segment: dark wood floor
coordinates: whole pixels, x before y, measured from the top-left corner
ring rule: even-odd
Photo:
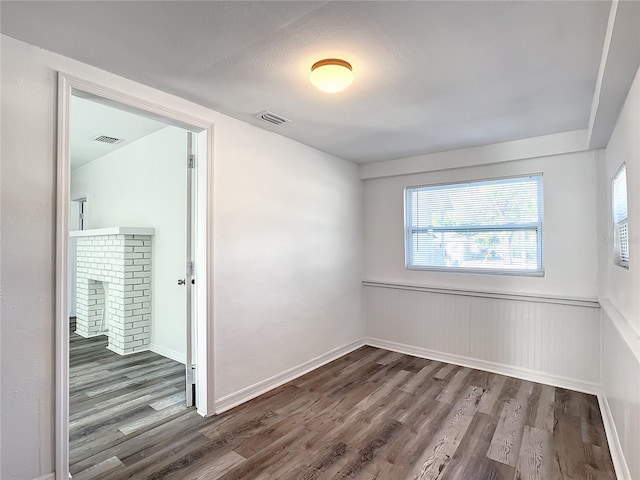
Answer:
[[[106,349],[107,338],[102,336],[85,339],[74,333],[74,326],[72,321],[70,337],[70,389],[69,393],[70,469],[74,479],[93,479],[102,470],[121,464],[113,458],[96,466],[96,458],[100,458],[103,452],[119,451],[118,447],[135,441],[142,434],[193,411],[185,406],[185,372],[184,365],[151,352],[147,352],[126,356],[121,356]],[[123,476],[112,478],[129,478]]]
[[[180,369],[148,355],[149,366],[135,374],[135,380],[127,376],[133,366],[126,358],[99,377],[97,386],[80,379],[83,366],[100,372],[98,342],[74,339],[72,409],[72,420],[83,422],[81,428],[74,427],[72,472],[81,472],[73,479],[169,479],[192,480],[216,479],[287,480],[338,479],[458,479],[463,480],[508,479],[615,479],[612,464],[596,397],[489,373],[366,347],[358,350],[222,415],[203,419],[192,410],[175,407],[181,387]],[[119,401],[114,391],[131,388]],[[144,378],[135,391],[131,382]],[[126,412],[127,401],[133,414]]]

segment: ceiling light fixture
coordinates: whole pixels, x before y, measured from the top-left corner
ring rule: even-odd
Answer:
[[[334,93],[339,92],[347,88],[353,81],[352,65],[342,59],[324,59],[317,62],[311,67],[311,72],[310,79],[312,84],[320,90],[329,93]]]

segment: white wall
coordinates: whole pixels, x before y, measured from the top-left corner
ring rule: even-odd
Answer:
[[[518,152],[526,159],[485,165],[367,179],[364,183],[365,243],[365,280],[373,282],[365,286],[365,306],[368,341],[374,345],[589,392],[596,392],[599,384],[600,319],[596,301],[597,291],[597,233],[595,212],[595,153],[586,151],[534,158],[529,157],[539,143],[530,138]],[[544,174],[544,277],[526,277],[405,270],[404,243],[404,187],[520,175],[539,172]],[[513,145],[504,144],[491,147],[478,147],[479,156],[488,150],[499,156],[514,153]],[[386,162],[385,169],[378,174],[393,175],[392,162]],[[429,163],[414,163],[411,168],[429,169]],[[465,159],[473,158],[471,148],[460,152]],[[406,162],[402,158],[398,163],[399,173],[406,170]],[[447,152],[451,161],[457,165],[455,152]],[[589,299],[589,302],[557,300],[562,299]],[[477,295],[472,292],[488,292],[499,295]],[[473,293],[469,295],[454,294],[452,290]],[[442,168],[441,162],[434,162],[434,168]],[[548,138],[542,138],[542,143],[548,147]]]
[[[326,353],[330,346],[338,347],[364,336],[364,325],[361,313],[362,245],[362,198],[357,166],[286,139],[238,122],[234,129],[222,134],[217,130],[217,138],[224,143],[225,156],[229,161],[217,163],[214,190],[216,194],[216,218],[214,227],[216,246],[215,271],[216,293],[216,336],[218,388],[216,398],[223,398],[305,360]]]
[[[605,152],[600,152],[598,160],[598,185],[600,297],[603,304],[603,343],[602,366],[603,393],[610,407],[610,421],[615,427],[623,454],[633,479],[640,478],[640,376],[640,165],[640,70],[636,76]],[[613,264],[613,233],[611,195],[611,180],[620,166],[626,161],[630,243],[629,269],[625,269]]]
[[[2,220],[0,227],[0,289],[1,293],[0,376],[2,384],[0,422],[1,447],[0,478],[28,480],[53,471],[54,321],[55,216],[55,75],[53,70],[29,61],[27,51],[1,37],[1,135],[0,154],[1,158],[0,197]],[[31,58],[39,52],[31,48]]]
[[[357,166],[176,97],[2,36],[2,163],[1,194],[2,206],[0,287],[2,291],[1,369],[2,377],[2,479],[31,479],[53,471],[54,449],[54,315],[56,84],[56,72],[60,70],[120,89],[214,122],[214,278],[216,399],[309,361],[318,355],[353,343],[364,335],[360,298],[362,271],[361,251],[362,231],[361,190]]]
[[[152,240],[152,311],[151,350],[184,363],[186,352],[186,304],[185,287],[177,284],[178,278],[185,278],[186,242],[186,131],[176,127],[166,127],[72,171],[71,176],[71,199],[87,198],[88,222],[86,228],[91,229],[119,226],[156,228]]]
[[[597,295],[597,234],[595,210],[595,152],[581,152],[488,165],[372,179],[364,181],[365,238],[365,279],[386,282],[404,283],[443,288],[595,299]],[[540,172],[544,174],[544,251],[545,273],[544,278],[417,271],[405,269],[404,248],[404,206],[403,189],[408,186],[453,182],[521,175]]]
[[[637,74],[605,152],[599,159],[598,166],[600,227],[600,296],[611,301],[639,335],[640,333],[640,261],[640,84],[640,79]],[[621,165],[626,162],[630,244],[630,264],[628,269],[613,265],[613,230],[611,200],[611,181]]]

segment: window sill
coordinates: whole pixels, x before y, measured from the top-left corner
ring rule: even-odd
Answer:
[[[492,275],[505,276],[542,277],[546,274],[544,270],[505,270],[483,269],[444,268],[430,267],[424,267],[405,265],[406,270],[415,271],[419,271],[440,272],[445,273],[468,274]]]

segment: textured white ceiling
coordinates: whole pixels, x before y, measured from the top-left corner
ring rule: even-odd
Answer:
[[[349,160],[361,163],[492,143],[587,128],[610,6],[610,1],[339,2],[56,2],[2,2],[2,33],[178,95]],[[336,55],[352,63],[355,77],[351,88],[331,96],[315,90],[308,81],[309,67],[318,59]],[[253,114],[268,109],[293,121],[278,127],[254,119]]]
[[[71,170],[75,169],[167,126],[163,123],[86,99],[74,96],[71,102],[70,143]],[[108,144],[95,141],[94,137],[102,135],[118,138],[123,141],[116,144]]]

